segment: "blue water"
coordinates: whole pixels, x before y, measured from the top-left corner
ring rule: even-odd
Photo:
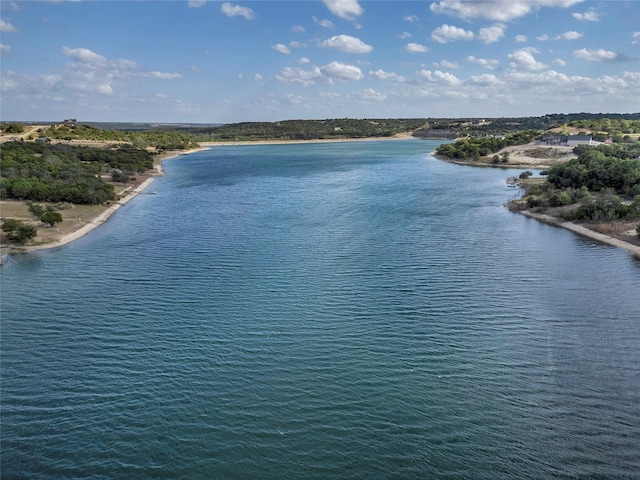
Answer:
[[[93,233],[61,249],[14,257],[1,269],[1,402],[0,457],[2,478],[204,479],[569,478],[638,478],[640,470],[640,263],[627,253],[506,211],[503,204],[518,194],[504,182],[518,170],[479,169],[443,163],[430,156],[437,142],[407,141],[220,147],[165,162],[166,175],[152,184],[156,195],[140,195]]]

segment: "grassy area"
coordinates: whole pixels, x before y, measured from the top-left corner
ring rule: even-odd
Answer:
[[[66,235],[79,229],[106,210],[107,206],[97,205],[78,205],[64,204],[59,211],[62,214],[63,222],[57,224],[50,228],[46,228],[42,222],[31,215],[25,202],[19,201],[14,201],[4,200],[0,202],[0,216],[2,219],[15,218],[31,224],[37,227],[38,234],[35,238],[25,244],[25,246],[32,246],[45,244],[54,242]],[[7,246],[13,245],[12,243],[8,243],[4,232],[0,233],[0,246]],[[44,203],[42,205],[46,206],[48,204]]]

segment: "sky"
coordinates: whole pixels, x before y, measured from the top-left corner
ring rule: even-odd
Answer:
[[[640,113],[640,0],[583,0],[350,0],[230,1],[196,0],[0,1],[0,43],[1,65],[0,121],[60,120],[74,117],[81,121],[185,123],[226,123],[299,119],[354,118],[481,118],[538,116],[554,113]]]

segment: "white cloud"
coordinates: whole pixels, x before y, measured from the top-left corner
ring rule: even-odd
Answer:
[[[258,73],[254,75],[254,80],[258,81],[262,81],[263,79],[262,75]]]
[[[582,0],[492,0],[475,1],[454,0],[443,0],[431,3],[430,8],[433,13],[444,14],[468,20],[475,18],[483,18],[495,21],[507,22],[524,16],[542,7],[556,7],[565,8],[581,2]]]
[[[546,68],[546,65],[541,62],[536,61],[532,54],[540,52],[533,48],[524,48],[519,50],[518,50],[508,56],[511,68],[515,70],[540,70]]]
[[[359,103],[379,103],[383,102],[387,100],[387,96],[370,88],[355,92],[354,96],[354,100]]]
[[[400,39],[408,39],[412,38],[412,34],[409,32],[406,31],[402,33],[399,36]]]
[[[335,61],[321,67],[313,67],[307,70],[296,67],[285,67],[276,77],[277,80],[284,83],[298,84],[307,87],[323,81],[331,83],[335,80],[351,81],[363,79],[362,71],[357,66],[345,64]]]
[[[636,31],[638,32],[633,32],[632,36],[633,40],[632,39],[632,44],[640,43],[640,31]]]
[[[206,4],[207,0],[188,0],[188,7],[191,8],[198,8]]]
[[[176,73],[169,73],[165,72],[149,71],[151,72],[146,72],[141,75],[143,76],[157,79],[166,80],[181,78],[182,76],[183,75]]]
[[[313,16],[312,18],[315,23],[323,27],[328,29],[333,30],[335,29],[335,25],[329,20],[319,20],[317,17]]]
[[[105,57],[85,48],[70,48],[66,46],[62,48],[62,53],[66,56],[72,57],[77,61],[87,64],[104,64],[108,61]]]
[[[554,39],[561,40],[575,40],[580,38],[584,35],[582,33],[575,31],[568,31],[566,32],[565,32],[561,35],[558,36]]]
[[[273,49],[283,54],[289,54],[292,52],[291,51],[286,45],[282,44],[276,44],[271,46]]]
[[[323,2],[334,15],[347,20],[352,20],[358,17],[364,13],[364,9],[359,5],[357,0],[323,0]]]
[[[421,79],[433,83],[437,83],[450,86],[459,84],[462,82],[455,75],[437,70],[433,72],[429,70],[422,70],[417,72],[417,76]]]
[[[539,41],[547,41],[551,38],[546,34],[544,34],[535,38]]]
[[[221,5],[221,11],[230,17],[241,16],[249,20],[253,19],[255,16],[253,10],[247,7],[243,7],[239,5],[233,5],[228,2],[226,2]]]
[[[292,31],[295,33],[303,33],[306,31],[304,27],[299,25],[295,25],[292,27]]]
[[[404,20],[410,23],[416,23],[420,20],[419,19],[416,15],[410,15],[403,17],[403,21]]]
[[[443,25],[433,30],[431,35],[432,39],[439,43],[446,43],[450,41],[463,40],[472,40],[474,36],[473,32],[465,30],[461,28],[444,24]]]
[[[618,59],[618,54],[611,51],[607,51],[603,49],[593,50],[589,50],[582,48],[584,49],[577,50],[572,53],[574,57],[590,61],[612,61]]]
[[[504,83],[493,74],[482,74],[480,75],[472,76],[467,79],[465,83],[472,84],[470,85],[484,86],[482,87],[502,85]]]
[[[17,32],[18,30],[17,28],[10,23],[2,19],[0,19],[0,32]]]
[[[415,43],[408,43],[404,48],[405,51],[409,53],[422,53],[426,52],[430,49],[429,48],[421,44]]]
[[[11,48],[9,45],[1,44],[0,45],[0,53],[4,55],[9,53],[10,52]]]
[[[303,64],[309,64],[312,62],[306,57],[301,57],[298,62],[298,63]]]
[[[527,37],[524,35],[523,35],[520,34],[515,36],[515,41],[519,43],[522,43],[527,42]]]
[[[358,38],[343,34],[341,35],[334,36],[320,43],[321,47],[338,49],[337,50],[349,53],[355,53],[360,54],[372,52],[373,47],[364,43]]]
[[[322,72],[330,81],[335,78],[341,80],[359,80],[363,78],[363,75],[361,71],[357,66],[345,64],[335,61],[320,68]]]
[[[476,64],[486,69],[490,70],[494,70],[499,66],[499,61],[492,59],[478,58],[474,56],[468,56],[466,59],[468,62]]]
[[[387,80],[401,83],[404,82],[404,77],[395,73],[391,72],[387,72],[380,69],[376,71],[370,71],[369,76],[376,79],[385,81]]]
[[[504,32],[507,26],[500,24],[493,26],[479,29],[478,38],[487,44],[493,43],[504,37]]]
[[[439,62],[435,62],[434,65],[438,67],[443,68],[457,69],[461,68],[459,64],[455,62],[451,62],[447,60],[443,60]]]
[[[559,58],[558,58],[553,61],[554,65],[555,64],[562,67],[566,66],[566,63],[563,59]]]
[[[580,13],[576,12],[572,14],[573,17],[580,21],[584,21],[595,22],[600,21],[600,14],[593,9],[594,8],[589,8],[586,12],[582,13]]]

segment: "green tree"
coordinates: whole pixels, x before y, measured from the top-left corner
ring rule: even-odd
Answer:
[[[62,216],[60,213],[53,210],[47,210],[40,218],[41,221],[45,224],[52,226],[63,221]]]
[[[45,209],[39,204],[35,204],[31,201],[29,201],[25,203],[27,203],[29,212],[34,216],[37,218],[39,218],[45,213]]]
[[[28,240],[34,238],[37,234],[36,228],[32,225],[26,224],[20,220],[12,219],[8,219],[3,224],[1,228],[7,235],[7,239],[15,241],[20,244],[24,243]]]

